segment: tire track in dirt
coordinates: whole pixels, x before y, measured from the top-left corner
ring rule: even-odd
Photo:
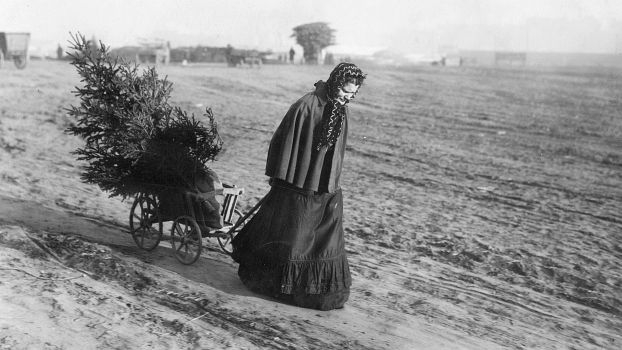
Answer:
[[[395,300],[393,308],[401,312],[426,316],[426,320],[454,329],[460,329],[511,348],[541,348],[540,342],[544,339],[554,342],[565,341],[574,334],[595,334],[604,325],[580,326],[573,321],[579,312],[584,315],[600,311],[590,311],[590,307],[580,307],[569,304],[561,310],[558,303],[553,301],[556,296],[534,292],[527,288],[518,288],[510,282],[501,281],[493,278],[484,278],[478,273],[469,273],[459,269],[443,267],[433,260],[414,258],[408,268],[402,262],[409,257],[413,257],[412,253],[397,252],[389,259],[384,259],[379,263],[372,259],[365,258],[370,253],[354,256],[352,263],[355,272],[368,280],[382,276],[383,283],[396,286],[388,289],[393,290],[404,284],[409,290],[401,294],[390,294],[386,296]],[[372,285],[366,284],[366,299],[370,303],[380,302],[381,295],[377,295]],[[542,327],[549,327],[550,324],[556,324],[557,329],[550,329],[552,337],[543,336]],[[476,313],[472,313],[460,306],[465,304],[480,310]],[[521,328],[523,337],[507,330]],[[588,335],[583,341],[590,344]],[[452,305],[447,305],[445,301],[452,301]]]
[[[209,324],[214,327],[222,328],[226,330],[234,329],[236,334],[247,339],[254,345],[274,349],[285,349],[294,350],[302,348],[309,349],[327,349],[331,348],[373,350],[355,341],[345,341],[337,343],[328,342],[313,336],[304,330],[309,326],[307,322],[282,318],[275,320],[268,317],[245,313],[237,313],[225,307],[220,306],[218,302],[204,297],[198,293],[179,293],[168,290],[155,290],[151,292],[157,294],[156,301],[160,304],[169,308],[183,311],[194,320],[200,320]],[[340,335],[330,329],[318,325],[314,325],[319,328],[313,331],[333,335],[327,338],[332,339]],[[279,325],[274,322],[281,322],[284,326]]]
[[[385,182],[405,185],[404,191],[413,188],[450,192],[456,200],[479,204],[467,207],[468,215],[493,223],[498,227],[515,227],[521,235],[541,231],[544,223],[552,228],[569,215],[574,215],[576,220],[599,227],[605,228],[609,223],[619,227],[620,220],[610,215],[602,213],[602,206],[598,209],[600,213],[549,202],[548,196],[568,198],[571,204],[583,206],[584,202],[596,201],[608,203],[610,208],[620,207],[615,192],[587,192],[580,190],[574,190],[542,181],[506,179],[502,177],[468,170],[446,166],[421,158],[405,156],[399,157],[391,152],[369,151],[354,145],[350,151],[358,156],[370,161],[358,171],[357,181],[370,183],[366,187],[371,187]],[[550,258],[536,257],[527,249],[518,260],[501,259],[501,269],[507,271],[499,276],[510,282],[515,274],[528,278],[523,282],[511,282],[534,290],[542,290],[541,285],[551,284],[555,286],[553,290],[546,291],[548,295],[562,298],[568,301],[609,313],[620,314],[620,296],[616,297],[610,282],[602,286],[608,295],[607,302],[596,301],[588,296],[582,296],[581,290],[566,285],[567,279],[576,279],[576,286],[584,284],[590,285],[589,278],[571,277],[576,274],[561,267],[549,277],[546,273],[539,275],[537,271],[550,271],[545,262]],[[471,258],[469,251],[463,251],[459,249],[440,254],[433,253],[432,258],[457,266],[477,266],[479,261],[492,266],[496,264],[494,260],[477,258],[480,252]],[[422,177],[413,177],[413,167],[405,163],[403,167],[394,167],[398,158],[407,159],[426,167],[419,169]],[[429,234],[423,234],[421,243],[416,243],[414,248],[426,252],[434,243]],[[613,238],[604,231],[598,236],[605,242],[614,245]],[[512,250],[497,250],[494,254],[501,257],[513,255]],[[580,252],[583,247],[569,247],[564,250],[572,256],[576,256],[577,248]],[[538,189],[548,189],[550,193],[540,192],[536,198],[532,194]],[[515,223],[507,220],[520,215],[523,219]],[[478,179],[486,180],[486,188],[479,186]],[[568,262],[572,268],[572,257],[561,260]],[[360,236],[373,242],[367,234]],[[487,211],[478,210],[482,205],[486,207]],[[393,245],[392,248],[400,250],[404,248]],[[591,275],[597,274],[599,270],[592,270]],[[577,233],[579,229],[567,227]],[[452,257],[455,252],[460,259]],[[602,250],[610,251],[610,247]],[[595,241],[591,244],[601,244]]]
[[[368,303],[380,303],[380,298],[394,299],[393,308],[397,311],[414,315],[424,315],[427,321],[453,329],[460,329],[487,340],[515,348],[519,348],[525,341],[524,337],[517,336],[505,330],[503,326],[494,326],[495,322],[488,322],[491,319],[500,317],[511,321],[512,315],[494,311],[481,311],[474,315],[467,310],[461,308],[460,304],[468,301],[469,305],[480,305],[480,309],[489,308],[504,310],[521,308],[525,317],[536,319],[544,317],[556,318],[549,313],[528,305],[534,301],[521,298],[517,301],[512,299],[514,295],[504,298],[475,290],[457,282],[451,282],[449,278],[434,277],[427,273],[420,272],[420,268],[413,268],[410,272],[400,269],[404,265],[389,262],[394,259],[399,261],[401,257],[396,257],[378,264],[372,260],[366,261],[354,261],[352,265],[367,279],[374,276],[383,276],[383,283],[397,285],[389,290],[396,290],[400,284],[409,287],[409,291],[401,294],[390,293],[385,296],[377,294],[372,286],[367,286],[366,299]],[[534,335],[538,334],[539,330],[529,328],[525,322],[525,331]],[[446,300],[453,300],[456,304],[448,305]],[[373,269],[373,273],[363,271]],[[386,278],[390,273],[392,278]],[[477,288],[485,288],[478,285]]]
[[[473,174],[453,168],[441,166],[432,162],[428,162],[410,157],[400,157],[410,160],[415,160],[419,163],[428,165],[444,171],[444,177],[462,175],[467,178],[481,178],[493,181],[494,187],[498,187],[508,184],[521,184],[530,187],[534,187],[555,190],[570,197],[579,197],[587,201],[602,203],[602,199],[615,201],[622,200],[611,195],[601,194],[597,197],[592,194],[588,194],[571,190],[561,187],[534,181],[523,181],[510,179],[506,180],[491,175],[481,174]],[[416,179],[414,178],[381,171],[380,172],[358,171],[362,174],[376,178],[380,176],[388,180],[400,182],[419,187],[425,187],[428,183],[457,187],[463,189],[465,193],[470,194],[481,192],[481,189],[462,185],[463,186],[426,178]],[[533,210],[542,201],[526,199],[519,196],[505,194],[488,190],[482,195],[473,195],[472,198],[478,200],[490,200],[520,209],[529,210]],[[611,216],[594,214],[589,212],[569,208],[555,204],[547,204],[557,211],[579,214],[589,216],[601,220],[611,222],[617,224],[622,224],[622,220]],[[378,152],[370,153],[352,148],[350,152],[369,158],[381,163],[390,163],[390,157],[396,157],[392,154],[385,152]]]
[[[44,252],[43,256],[50,256],[63,265],[89,275],[93,279],[117,283],[130,292],[137,293],[166,308],[185,315],[192,321],[158,320],[153,316],[154,322],[170,328],[172,332],[191,337],[197,337],[196,331],[192,330],[193,325],[206,323],[208,329],[220,329],[244,338],[252,344],[260,348],[283,349],[325,349],[329,348],[375,350],[352,339],[345,339],[337,332],[320,324],[313,324],[314,332],[305,331],[309,326],[309,320],[293,320],[282,316],[275,319],[261,314],[256,311],[251,313],[237,311],[227,307],[219,298],[210,298],[199,292],[182,292],[178,290],[183,286],[165,285],[134,268],[108,248],[84,241],[76,236],[66,236],[34,233],[30,233],[30,239]],[[343,339],[335,342],[318,338],[318,334],[331,335],[324,339]]]

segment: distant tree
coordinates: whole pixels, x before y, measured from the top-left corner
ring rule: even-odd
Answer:
[[[328,24],[324,22],[315,22],[313,23],[303,24],[293,28],[294,33],[290,36],[296,38],[297,43],[303,48],[303,56],[306,63],[317,64],[321,50],[333,44],[334,44],[334,29],[330,28]]]

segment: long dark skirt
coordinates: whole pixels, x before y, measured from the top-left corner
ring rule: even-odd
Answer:
[[[281,181],[273,181],[271,189],[259,210],[234,239],[232,243],[234,250],[233,259],[240,264],[238,274],[244,284],[252,291],[280,299],[298,306],[323,310],[341,308],[348,299],[351,277],[344,246],[342,219],[343,208],[341,191],[317,194],[299,189]]]

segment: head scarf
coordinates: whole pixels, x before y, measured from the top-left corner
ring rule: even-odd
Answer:
[[[342,62],[337,65],[330,74],[326,83],[327,87],[328,102],[323,115],[321,124],[320,124],[315,136],[316,149],[320,151],[321,147],[334,145],[341,133],[345,117],[345,105],[340,105],[336,100],[337,94],[339,89],[349,82],[361,86],[366,76],[357,66],[351,63]]]

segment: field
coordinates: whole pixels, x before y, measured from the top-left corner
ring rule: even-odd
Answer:
[[[622,72],[603,68],[525,69],[424,67],[402,70],[362,66],[369,76],[351,108],[350,133],[343,177],[346,243],[354,280],[351,299],[342,310],[323,312],[287,306],[247,291],[236,276],[237,265],[213,243],[196,264],[187,267],[176,262],[167,241],[151,253],[138,249],[127,232],[130,199],[110,198],[97,187],[80,181],[80,165],[71,154],[83,141],[63,132],[72,123],[64,109],[78,102],[71,91],[80,83],[76,71],[66,62],[32,61],[24,71],[5,64],[0,75],[0,349],[515,349],[622,349]],[[224,181],[246,188],[239,207],[246,212],[269,190],[263,171],[269,138],[291,103],[311,89],[317,80],[327,78],[331,67],[269,66],[254,69],[207,65],[183,67],[173,65],[157,69],[175,85],[171,102],[200,117],[205,107],[212,107],[227,150],[211,166]]]

